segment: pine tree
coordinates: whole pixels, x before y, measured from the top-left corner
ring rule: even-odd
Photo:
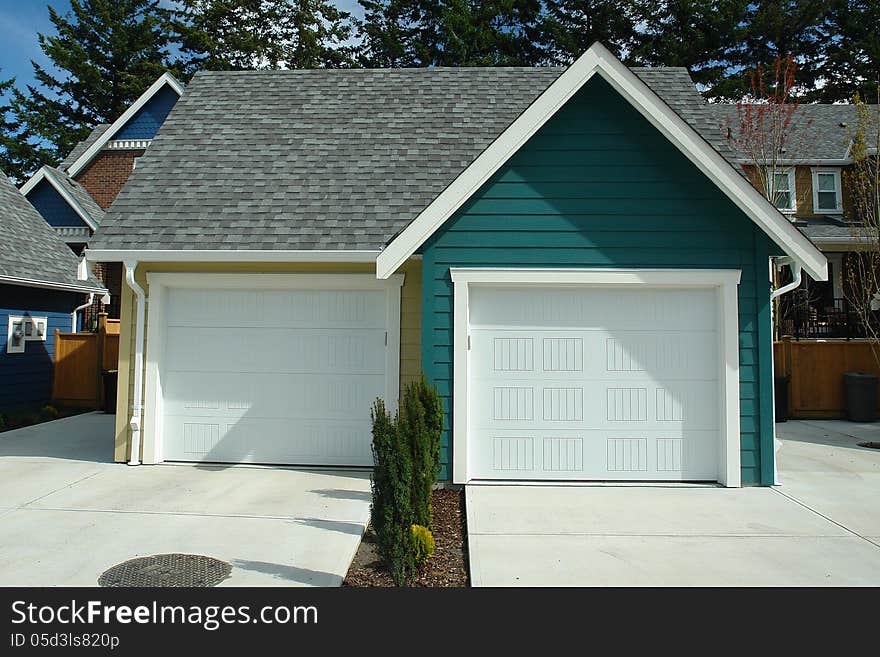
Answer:
[[[11,174],[17,178],[26,177],[42,164],[54,163],[66,156],[76,143],[86,137],[93,125],[114,120],[151,84],[164,72],[168,41],[162,29],[162,11],[157,0],[71,0],[71,12],[62,16],[49,5],[50,19],[56,31],[54,35],[38,34],[39,45],[60,75],[32,61],[37,84],[13,91],[10,113],[14,129],[5,143],[7,153],[16,151]]]
[[[878,86],[880,82],[880,3],[875,0],[834,0],[825,20],[819,27],[822,50],[817,56],[816,71],[823,81],[820,87],[808,95],[810,99],[822,102],[852,101],[857,93],[863,98],[874,99],[878,97]]]
[[[619,57],[626,58],[641,41],[643,32],[635,27],[643,20],[644,2],[630,2],[626,0],[547,0],[545,12],[541,18],[541,41],[548,61],[554,64],[568,65],[590,47],[594,42],[599,41]]]
[[[172,12],[172,26],[179,40],[182,57],[178,65],[189,75],[200,69],[225,70],[338,67],[352,65],[352,47],[347,43],[351,38],[353,27],[349,14],[340,10],[328,0],[181,0],[181,8]]]
[[[537,64],[541,59],[541,52],[536,42],[541,3],[535,0],[359,0],[365,11],[365,17],[358,26],[362,42],[360,60],[366,66],[510,66]]]
[[[793,95],[804,96],[819,86],[822,76],[821,68],[817,65],[821,58],[822,47],[821,29],[832,4],[826,0],[766,0],[759,3],[747,2],[745,15],[739,26],[732,31],[733,41],[723,58],[727,71],[725,77],[717,83],[710,93],[714,96],[731,99],[738,99],[749,92],[749,75],[760,66],[770,70],[775,62],[793,56],[798,65]]]
[[[682,66],[687,68],[692,78],[698,84],[709,88],[708,95],[713,94],[714,87],[729,74],[729,66],[726,59],[741,36],[739,26],[745,18],[749,0],[666,0],[661,3],[643,3],[640,19],[644,36],[640,45],[635,48],[630,59],[644,65],[655,66]]]

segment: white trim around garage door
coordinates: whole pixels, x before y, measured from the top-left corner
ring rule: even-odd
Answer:
[[[168,288],[258,289],[385,290],[387,294],[386,316],[387,338],[385,396],[386,404],[392,413],[396,411],[399,395],[400,357],[400,316],[401,290],[404,280],[404,274],[397,274],[387,280],[377,280],[373,274],[316,274],[294,273],[251,274],[203,273],[147,273],[149,309],[147,336],[145,382],[143,463],[162,463],[162,427],[161,356],[164,352],[163,344],[165,323],[164,306]]]
[[[718,482],[726,486],[737,487],[741,485],[740,454],[739,330],[737,288],[741,275],[740,270],[672,269],[532,269],[452,268],[450,272],[454,288],[453,381],[452,473],[454,483],[468,483],[472,478],[469,465],[468,437],[470,412],[468,388],[469,374],[469,291],[472,286],[532,286],[536,287],[566,286],[686,288],[713,288],[717,289],[719,354],[722,358],[720,380],[720,433],[722,444],[719,451]]]

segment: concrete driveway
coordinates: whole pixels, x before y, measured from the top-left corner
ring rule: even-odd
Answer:
[[[658,486],[468,486],[466,495],[471,577],[475,586],[880,586],[880,451],[858,447],[859,441],[880,441],[880,426],[833,421],[792,422],[776,425],[783,444],[780,455],[781,487],[726,489],[715,487]]]
[[[342,582],[369,518],[369,475],[363,472],[309,471],[281,468],[168,465],[131,467],[110,462],[114,416],[93,413],[0,434],[0,585],[44,586],[63,585],[93,586],[107,568],[133,557],[172,552],[203,554],[228,561],[234,569],[222,586],[337,586]]]

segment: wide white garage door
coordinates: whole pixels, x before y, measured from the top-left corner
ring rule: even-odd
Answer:
[[[498,479],[699,480],[716,480],[719,476],[720,413],[718,311],[715,289],[553,287],[549,288],[474,287],[470,290],[469,471],[473,478]]]
[[[386,292],[369,290],[259,289],[207,289],[167,288],[165,303],[164,352],[161,371],[162,405],[162,455],[165,460],[321,465],[372,465],[369,411],[374,399],[385,396],[386,372]]]

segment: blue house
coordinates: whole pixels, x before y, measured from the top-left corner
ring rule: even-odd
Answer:
[[[147,150],[170,112],[183,93],[184,86],[170,74],[164,73],[111,124],[100,124],[55,167],[43,166],[21,187],[21,191],[60,238],[77,255],[82,253],[95,231],[104,219],[105,211],[112,203]],[[122,279],[121,268],[112,264],[95,266],[96,277],[110,290],[110,304],[97,303],[86,314],[85,328],[94,327],[97,312],[104,311],[113,319],[118,319]]]
[[[92,276],[86,274],[78,259],[2,172],[0,172],[0,238],[4,246],[0,259],[0,324],[3,328],[0,347],[0,410],[35,407],[48,401],[51,393],[54,355],[54,330],[67,331],[76,330],[77,309],[89,304],[94,296],[106,294],[106,289]]]

